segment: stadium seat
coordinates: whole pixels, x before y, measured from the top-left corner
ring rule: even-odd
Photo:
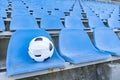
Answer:
[[[4,9],[0,9],[0,16],[3,17],[7,17],[6,11]]]
[[[100,19],[105,20],[107,21],[110,16],[110,14],[103,12],[102,11],[99,15]]]
[[[120,41],[116,34],[110,29],[108,28],[101,29],[103,28],[99,29],[101,28],[97,29],[98,28],[95,29],[93,35],[94,33],[94,43],[96,47],[100,50],[107,52],[108,52],[112,55],[116,56],[120,56]]]
[[[81,10],[80,5],[78,1],[77,1],[74,6],[73,11],[69,14],[72,16],[76,16],[80,18],[81,19],[83,19],[81,12],[82,14],[82,8]]]
[[[70,10],[74,3],[74,0],[73,1],[65,0],[64,1],[62,0],[63,1],[59,0],[55,3],[57,4],[56,7],[57,8],[61,11],[64,12],[70,12]]]
[[[80,18],[79,18],[75,16],[67,16],[65,19],[65,27],[71,29],[84,29],[85,28]]]
[[[18,8],[14,9],[12,11],[11,17],[13,17],[13,18],[17,16],[25,16],[30,15],[29,11],[27,9],[21,8],[18,9]],[[24,14],[23,15],[23,13],[24,13]]]
[[[91,11],[88,7],[84,7],[84,10],[88,19],[89,16],[96,16],[96,15],[93,11],[92,13],[92,9]]]
[[[108,24],[110,28],[115,29],[115,28],[120,29],[120,22],[117,20],[110,18],[108,20]]]
[[[105,27],[106,27],[100,18],[96,16],[89,16],[88,19],[88,23],[90,28]]]
[[[18,0],[14,0],[13,2],[12,0],[12,12],[11,17],[14,17],[20,15],[18,16],[24,15],[25,16],[30,14],[28,10],[24,5],[22,2],[23,1]]]
[[[10,40],[10,41],[7,52],[7,59],[6,63],[7,67],[6,66],[7,70],[7,75],[9,76],[18,74],[27,73],[35,71],[38,71],[52,68],[61,67],[65,65],[65,61],[59,56],[56,50],[57,49],[55,49],[52,57],[48,60],[44,62],[36,62],[29,57],[28,50],[29,42],[35,37],[40,36],[44,36],[48,38],[53,42],[51,37],[50,36],[46,31],[42,29],[37,29],[39,30],[17,30],[12,36]]]
[[[8,4],[7,0],[0,0],[0,14],[2,17],[6,17],[6,9],[8,8]]]
[[[81,29],[64,29],[60,32],[59,39],[59,52],[62,57],[67,61],[74,64],[83,63],[93,61],[105,59],[112,57],[106,52],[102,52],[96,49],[91,42],[87,34],[88,33],[83,32],[85,31]]]
[[[83,19],[83,17],[81,13],[82,12],[77,11],[79,12],[76,11],[74,11],[70,13],[70,16],[75,16],[81,19]]]
[[[11,20],[10,26],[10,30],[19,30],[32,29],[38,29],[38,27],[37,22],[33,16],[29,15],[24,15],[26,16],[22,15],[17,15],[19,16],[14,16]]]
[[[33,15],[35,18],[42,18],[46,15],[48,15],[48,12],[47,11],[43,9],[44,10],[41,9],[37,9],[39,10],[34,10]]]
[[[62,23],[59,18],[59,17],[52,15],[45,15],[41,20],[41,28],[43,28],[47,30],[59,30],[65,27],[63,25]]]
[[[65,16],[64,12],[56,10],[53,10],[52,13],[52,15],[54,15],[60,18],[60,19],[64,19],[65,17]]]
[[[111,18],[110,16],[111,19],[120,20],[119,15],[120,14],[116,14],[115,13],[111,14]]]

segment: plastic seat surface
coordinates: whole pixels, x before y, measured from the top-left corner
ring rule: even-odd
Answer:
[[[56,50],[57,49],[55,49],[52,57],[48,60],[44,62],[36,62],[32,60],[29,56],[28,51],[29,42],[35,37],[40,36],[44,36],[48,38],[52,41],[51,37],[49,36],[47,32],[44,32],[46,31],[41,29],[39,30],[17,30],[12,36],[10,40],[10,41],[7,53],[7,63],[6,61],[7,69],[7,75],[9,76],[19,74],[26,73],[30,72],[43,70],[52,68],[64,66],[65,64],[64,60],[59,56]]]
[[[13,18],[17,16],[25,16],[23,17],[30,15],[29,11],[25,9],[13,9],[12,12],[11,17]],[[24,13],[24,14],[23,15],[23,13]]]
[[[101,19],[96,16],[89,16],[88,19],[89,26],[90,28],[94,28],[101,27],[99,28],[104,27],[106,26],[104,24],[101,20]]]
[[[10,28],[10,30],[16,30],[29,29],[38,29],[37,21],[36,21],[34,17],[30,15],[25,15],[27,16],[22,15],[20,16],[19,14],[18,16],[14,16],[11,21]]]
[[[70,13],[70,16],[75,16],[81,19],[83,19],[83,18],[82,14],[78,11],[79,12],[76,11],[74,11]]]
[[[0,9],[0,17],[6,17],[7,15],[5,9]]]
[[[96,47],[101,50],[105,51],[110,52],[111,56],[112,55],[120,56],[120,41],[117,36],[112,30],[107,28],[108,29],[95,29],[94,32],[94,42]]]
[[[86,15],[87,17],[91,16],[95,16],[97,15],[93,12],[91,12],[93,11],[88,8],[85,8]]]
[[[108,20],[108,24],[110,28],[114,29],[115,28],[120,28],[120,22],[118,20],[112,19],[109,18]]]
[[[33,16],[36,18],[42,18],[46,15],[48,15],[48,14],[46,10],[42,10],[40,9],[38,10],[33,12]]]
[[[65,27],[71,29],[84,29],[85,28],[81,20],[82,19],[80,19],[77,17],[73,16],[69,16],[65,18]]]
[[[63,24],[62,23],[58,17],[53,15],[45,15],[41,20],[41,28],[43,28],[47,30],[58,30],[64,28]]]
[[[107,20],[110,16],[110,14],[106,13],[100,13],[99,15],[101,20],[102,19],[106,19]]]
[[[89,39],[87,34],[81,29],[64,29],[60,32],[59,39],[59,52],[60,54],[65,60],[70,62],[71,63],[75,64],[87,62],[99,60],[103,59],[107,59],[107,58],[111,57],[110,54],[103,52],[101,52],[94,47],[91,42],[90,39]]]
[[[59,11],[53,10],[52,13],[52,15],[54,15],[60,18],[65,18],[65,14],[61,11]]]
[[[78,1],[77,0],[74,6],[73,11],[76,15],[81,16],[83,15],[81,15],[82,11],[82,8],[81,10],[80,5]]]
[[[113,13],[110,18],[112,19],[119,20],[120,20],[119,17],[120,16]]]

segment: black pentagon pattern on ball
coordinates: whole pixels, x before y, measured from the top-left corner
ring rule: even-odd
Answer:
[[[36,38],[35,41],[40,41],[44,40],[40,37],[41,38]]]
[[[35,55],[35,57],[41,57],[41,55]]]
[[[53,48],[52,44],[50,42],[49,44],[49,50],[51,51]]]
[[[43,60],[46,61],[51,58],[49,57]]]

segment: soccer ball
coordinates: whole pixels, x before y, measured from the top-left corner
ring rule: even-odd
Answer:
[[[34,38],[33,38],[29,44],[28,51],[30,57],[34,60],[38,62],[42,62],[48,60],[53,54],[54,50],[54,46],[52,42],[47,38],[43,36],[39,36]]]

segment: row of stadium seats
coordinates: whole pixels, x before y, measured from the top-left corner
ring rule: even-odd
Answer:
[[[111,29],[105,28],[95,28],[93,32],[94,41],[94,45],[93,45],[88,36],[86,32],[82,29],[62,29],[59,35],[59,43],[58,41],[59,46],[58,51],[55,49],[52,57],[48,60],[43,62],[37,63],[31,59],[28,55],[28,47],[31,40],[32,39],[37,36],[44,36],[48,38],[54,43],[52,39],[48,33],[43,29],[29,30],[17,30],[12,36],[9,43],[7,54],[7,74],[8,76],[25,73],[41,70],[49,69],[50,68],[63,67],[67,64],[65,63],[68,62],[74,64],[84,63],[94,61],[106,59],[110,58],[113,56],[120,56],[120,41],[116,35]]]
[[[44,28],[48,30],[51,29],[57,29],[67,28],[71,26],[72,28],[76,28],[71,25],[74,25],[76,22],[77,28],[80,28],[86,28],[83,23],[83,20],[81,19],[86,19],[88,23],[87,29],[88,28],[102,27],[109,27],[113,29],[116,28],[120,28],[119,24],[119,13],[120,13],[119,9],[119,5],[97,2],[91,2],[87,1],[82,2],[71,0],[70,1],[68,0],[62,1],[64,2],[57,0],[59,1],[52,1],[54,2],[53,4],[59,4],[58,6],[54,5],[53,9],[47,9],[47,7],[49,8],[52,4],[53,3],[46,3],[47,4],[43,6],[43,4],[38,4],[38,0],[35,2],[32,0],[27,1],[27,0],[14,0],[10,3],[11,5],[11,9],[10,21],[9,30],[14,30],[27,29],[31,29]],[[2,18],[4,17],[2,15],[0,18],[1,25],[2,25],[0,29],[2,31],[6,30],[7,26],[3,24],[3,22],[5,23]],[[66,10],[60,9],[60,4],[63,4],[63,6],[70,6],[66,8],[68,9]],[[102,20],[106,20],[107,24],[107,26],[103,24],[104,21]],[[108,14],[109,15],[107,18],[104,16],[101,15],[106,15]],[[66,16],[65,12],[67,12],[70,14]],[[37,20],[38,17],[40,19],[39,24]],[[32,11],[32,15],[30,15],[30,11]],[[25,26],[29,24],[29,27],[27,27]],[[45,1],[43,0],[44,5],[45,4]],[[80,25],[84,26],[85,27],[82,27]],[[97,3],[97,7],[95,7],[96,5]],[[62,26],[60,27],[58,28],[58,26]],[[55,22],[53,21],[56,21],[56,25]],[[42,24],[47,23],[44,25]],[[50,24],[53,23],[54,22],[54,24]],[[63,24],[63,25],[61,24],[62,22]],[[102,5],[103,7],[100,6]],[[49,27],[44,27],[47,26]],[[49,0],[47,1],[49,2]],[[113,7],[110,7],[111,6]],[[47,19],[49,20],[46,20]]]
[[[64,26],[62,23],[59,18],[53,15],[45,15],[47,16],[43,16],[45,17],[41,19],[40,24],[40,28],[45,28],[43,29],[49,30],[53,29],[53,30],[65,28],[70,28],[74,29],[79,28],[85,29],[86,27],[85,28],[85,26],[82,21],[83,20],[81,20],[76,16],[69,16],[65,17]],[[29,29],[38,29],[39,27],[37,23],[37,22],[34,17],[30,15],[26,15],[25,17],[21,15],[22,16],[13,16],[15,17],[11,19],[10,28],[10,30],[14,30]],[[104,27],[107,27],[106,24],[105,26],[101,19],[96,16],[89,16],[88,21],[88,23],[89,27],[87,27],[88,28]],[[113,29],[118,28],[119,30],[120,26],[120,22],[117,20],[113,19],[109,18],[111,19],[108,19],[108,27],[111,28]],[[2,32],[5,28],[4,23],[1,17],[0,20],[0,24],[1,24],[0,29]],[[76,25],[76,26],[73,25],[77,24]],[[50,24],[53,23],[55,24]],[[28,25],[29,23],[29,27]]]

